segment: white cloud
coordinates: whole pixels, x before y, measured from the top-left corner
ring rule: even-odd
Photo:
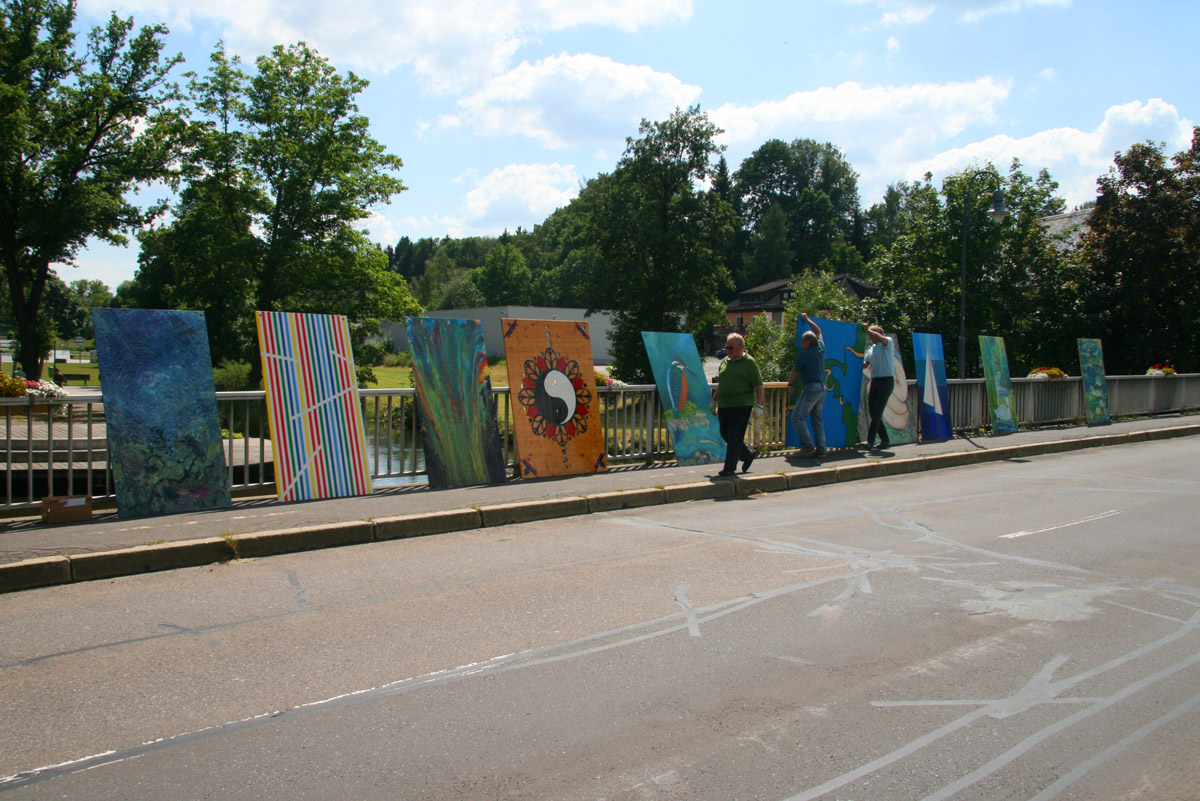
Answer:
[[[914,181],[931,171],[937,179],[968,166],[990,161],[1004,171],[1015,157],[1020,159],[1026,172],[1031,174],[1045,167],[1060,185],[1060,193],[1072,206],[1095,198],[1095,179],[1107,172],[1116,153],[1145,140],[1165,143],[1168,155],[1186,149],[1192,139],[1193,121],[1180,117],[1177,108],[1158,98],[1144,103],[1137,101],[1110,107],[1101,123],[1092,132],[1072,128],[1055,128],[1020,138],[1000,135],[908,163],[893,173]]]
[[[569,203],[577,193],[580,179],[573,165],[547,164],[512,164],[493,171],[481,179],[464,197],[464,217],[474,230],[498,233],[505,228],[512,230],[519,226],[530,228],[539,223],[554,210]]]
[[[894,36],[893,37],[889,37],[886,43],[887,50],[889,54],[894,54],[900,51],[900,44],[898,39]]]
[[[544,34],[587,25],[615,27],[627,31],[690,19],[692,12],[692,0],[597,0],[587,3],[556,3],[543,0],[461,0],[439,3],[422,0],[343,0],[337,3],[309,0],[82,0],[82,8],[91,15],[106,16],[112,7],[122,13],[147,12],[185,29],[198,20],[213,20],[225,26],[222,34],[230,50],[250,58],[268,52],[273,45],[304,40],[333,61],[360,70],[388,71],[408,64],[434,91],[459,91],[507,69],[519,47]]]
[[[918,23],[932,15],[935,11],[942,10],[954,14],[960,22],[974,22],[993,13],[1019,11],[1024,8],[1039,6],[1068,6],[1072,0],[843,0],[843,2],[860,5],[865,4],[875,5],[884,12],[879,22],[886,27]]]
[[[835,142],[850,154],[857,167],[859,157],[891,163],[906,159],[937,141],[957,135],[971,125],[995,122],[997,106],[1010,95],[1010,81],[1000,82],[988,77],[970,83],[918,84],[896,87],[869,87],[853,82],[793,94],[784,99],[747,106],[726,104],[710,112],[710,118],[726,131],[723,140],[732,145],[749,143],[754,146],[771,137],[790,139],[800,136]]]
[[[548,147],[559,148],[582,143],[602,143],[634,133],[641,118],[660,119],[677,106],[689,106],[700,94],[699,87],[688,85],[673,76],[647,67],[622,64],[605,57],[587,54],[574,55],[562,54],[531,63],[525,62],[508,72],[490,79],[476,92],[458,100],[459,117],[468,121],[479,135],[494,136],[517,134],[536,139]]]

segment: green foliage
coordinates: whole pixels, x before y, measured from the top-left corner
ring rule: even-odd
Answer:
[[[751,288],[776,280],[790,277],[792,273],[793,252],[789,244],[786,215],[779,203],[773,203],[764,213],[756,231],[751,238],[749,252],[745,257],[743,263],[743,274],[739,284],[746,288]]]
[[[237,362],[225,359],[213,370],[214,380],[217,391],[238,391],[254,389],[249,380],[252,366],[247,362]]]
[[[946,177],[939,192],[926,176],[925,182],[902,186],[893,197],[898,207],[887,213],[895,240],[872,261],[866,272],[880,289],[880,296],[864,302],[866,316],[891,330],[942,333],[946,340],[947,374],[956,375],[959,319],[964,196],[971,190],[967,214],[967,335],[968,375],[979,374],[977,335],[1003,336],[1015,374],[1042,363],[1071,363],[1075,358],[1075,337],[1079,336],[1078,309],[1079,282],[1069,261],[1058,249],[1038,221],[1044,216],[1061,212],[1064,202],[1057,195],[1057,185],[1044,169],[1034,178],[1023,172],[1019,161],[1014,160],[1006,177],[996,174],[1004,188],[1008,216],[998,225],[987,218],[994,183],[974,170]]]
[[[136,285],[118,289],[118,302],[144,306],[205,310],[213,360],[234,359],[251,364],[251,381],[256,383],[262,368],[255,355],[254,310],[340,314],[349,317],[360,380],[370,381],[380,320],[421,313],[401,275],[389,269],[389,255],[370,243],[354,224],[366,216],[368,207],[405,189],[392,172],[402,164],[369,134],[369,120],[357,113],[355,98],[368,84],[352,73],[339,74],[329,62],[302,43],[257,58],[253,75],[219,46],[205,76],[190,75],[189,92],[198,117],[188,128],[189,147],[184,169],[187,180],[169,225],[143,232]]]
[[[154,26],[135,31],[132,20],[112,16],[105,25],[91,30],[82,54],[75,49],[75,3],[68,0],[4,0],[0,17],[0,242],[0,255],[7,280],[12,317],[21,344],[18,358],[30,378],[40,378],[47,331],[43,308],[52,263],[70,263],[90,237],[123,244],[123,232],[139,228],[155,216],[158,208],[142,209],[130,202],[133,188],[157,180],[172,181],[183,128],[174,103],[178,96],[167,75],[182,58],[162,56],[165,26]]]
[[[717,292],[729,279],[724,266],[724,253],[732,236],[736,215],[731,205],[713,192],[698,188],[711,172],[713,158],[720,150],[714,139],[720,132],[697,107],[676,111],[665,122],[642,121],[637,139],[628,138],[626,150],[614,173],[599,177],[589,184],[589,238],[595,243],[599,260],[596,291],[604,294],[604,307],[617,309],[613,333],[613,375],[626,381],[642,383],[652,379],[640,331],[687,331],[703,336],[724,316]],[[594,294],[592,308],[600,307]]]
[[[491,250],[486,259],[485,266],[475,274],[474,280],[485,301],[482,306],[520,305],[528,303],[531,298],[532,282],[532,274],[521,251],[512,244],[500,244]]]
[[[849,238],[854,235],[859,211],[858,204],[857,175],[839,148],[830,143],[818,143],[809,139],[797,139],[789,144],[774,138],[763,144],[746,159],[734,176],[739,208],[747,226],[762,235],[761,228],[771,208],[777,205],[784,213],[789,244],[796,267],[802,269],[815,266],[829,256],[832,244],[839,235]],[[738,283],[740,290],[755,285]]]
[[[1190,147],[1168,160],[1161,145],[1146,142],[1118,154],[1111,172],[1099,179],[1100,194],[1082,246],[1084,316],[1091,336],[1102,336],[1107,371],[1137,375],[1153,364],[1166,361],[1182,373],[1200,371],[1200,347],[1195,339],[1200,317],[1197,309],[1200,287],[1200,127],[1196,127]]]

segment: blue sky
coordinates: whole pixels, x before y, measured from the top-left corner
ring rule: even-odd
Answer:
[[[665,119],[676,106],[700,105],[721,128],[731,170],[767,139],[810,138],[839,145],[857,171],[863,206],[879,201],[888,182],[943,175],[989,159],[1005,170],[1014,156],[1032,173],[1047,167],[1070,205],[1089,200],[1115,152],[1143,140],[1165,142],[1170,153],[1186,148],[1199,114],[1200,76],[1193,55],[1200,3],[1186,0],[773,0],[724,3],[701,0],[444,0],[438,3],[403,0],[80,0],[80,22],[90,28],[114,10],[140,24],[164,22],[169,26],[168,51],[184,53],[188,69],[203,71],[218,39],[249,62],[277,44],[306,40],[342,70],[352,70],[371,82],[358,102],[376,137],[405,162],[399,175],[409,189],[373,212],[365,225],[373,239],[387,245],[402,237],[487,235],[534,225],[571,199],[585,180],[612,169],[641,118]],[[134,275],[137,249],[94,244],[79,255],[77,267],[58,267],[63,279],[98,278],[113,287]]]

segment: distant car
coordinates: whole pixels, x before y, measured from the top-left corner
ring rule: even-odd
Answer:
[[[724,359],[727,355],[727,350],[724,348],[719,348],[715,354],[716,358],[720,359]]]

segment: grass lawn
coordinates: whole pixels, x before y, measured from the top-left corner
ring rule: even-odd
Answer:
[[[378,380],[377,384],[369,385],[369,388],[408,388],[414,386],[412,379],[412,368],[406,367],[389,367],[377,366],[373,369]],[[493,387],[507,387],[509,382],[505,362],[500,362],[494,365],[489,366],[489,373]]]

